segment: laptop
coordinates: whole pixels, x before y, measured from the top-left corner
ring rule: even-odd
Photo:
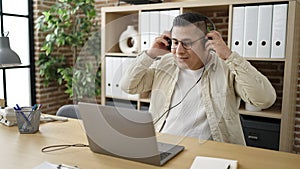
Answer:
[[[158,166],[162,166],[168,161],[184,150],[183,146],[157,142],[151,113],[143,111],[139,111],[134,109],[130,109],[111,106],[107,106],[91,103],[79,102],[79,110],[86,133],[90,149],[94,152],[111,156],[145,163]]]

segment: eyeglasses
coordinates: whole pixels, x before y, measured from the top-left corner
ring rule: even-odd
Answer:
[[[179,43],[181,43],[184,49],[189,50],[190,50],[195,42],[201,40],[205,38],[205,36],[204,36],[202,37],[201,37],[198,39],[194,41],[185,41],[187,42],[182,41],[172,38],[172,42],[171,49],[176,49],[178,47]]]

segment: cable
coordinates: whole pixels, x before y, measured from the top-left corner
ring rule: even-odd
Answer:
[[[49,152],[65,149],[71,147],[89,147],[89,145],[84,144],[80,144],[80,143],[78,144],[63,144],[55,145],[47,146],[41,149],[43,150],[40,151],[45,152]]]
[[[178,103],[173,106],[172,106],[163,113],[153,124],[155,125],[164,115],[172,109],[176,107],[183,102],[183,101],[194,87],[199,83],[202,78],[203,75],[205,70],[205,66],[204,65],[203,71],[201,75],[194,85],[188,90],[184,96]],[[162,130],[163,126],[162,128],[159,130]]]

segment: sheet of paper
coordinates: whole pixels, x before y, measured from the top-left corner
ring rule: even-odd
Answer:
[[[190,169],[227,169],[228,165],[230,165],[230,169],[237,169],[238,164],[237,160],[232,160],[220,158],[206,157],[201,156],[197,156],[194,160],[192,166],[191,165]]]
[[[65,169],[79,169],[79,168],[63,164],[59,165],[50,163],[46,161],[33,168],[34,169],[58,169],[56,168]]]
[[[57,167],[58,165],[47,162],[44,162],[39,165],[33,168],[34,169],[57,169]]]

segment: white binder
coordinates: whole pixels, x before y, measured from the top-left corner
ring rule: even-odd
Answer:
[[[246,57],[255,57],[256,53],[257,43],[257,37],[258,19],[258,6],[246,6],[245,9],[245,16],[244,35],[244,45],[243,56]]]
[[[271,50],[271,45],[272,19],[273,15],[272,17],[273,6],[271,5],[260,5],[258,11],[258,24],[257,43],[257,50],[256,57],[261,58],[270,58]]]
[[[135,58],[127,57],[122,57],[122,71],[121,78],[124,75],[128,68],[128,67]],[[129,94],[123,91],[121,91],[121,95],[120,98],[127,99],[127,100],[130,99],[128,100],[133,99],[138,99],[139,97],[139,95],[137,94]]]
[[[236,6],[238,7],[233,7],[233,13],[232,30],[232,36],[231,47],[232,51],[236,51],[238,53],[242,56],[243,56],[244,40],[244,27],[245,11],[245,7],[243,6]]]
[[[158,37],[160,34],[160,11],[151,11],[149,12],[150,16],[150,38],[149,43],[150,41],[150,46],[151,46],[157,36]]]
[[[141,38],[141,51],[143,51],[149,49],[150,45],[150,15],[149,11],[142,11],[140,15],[140,24],[139,28],[140,26]]]
[[[112,75],[112,97],[118,98],[121,97],[122,93],[122,91],[120,87],[120,83],[119,85],[122,75],[122,57],[112,57],[113,62],[112,67],[113,70],[111,71],[113,72]]]
[[[277,4],[273,5],[273,14],[272,33],[272,43],[271,54],[271,58],[284,58],[285,56],[285,51],[286,31],[287,15],[288,5],[286,4]]]
[[[159,30],[159,34],[161,34],[165,31],[169,31],[170,30],[169,25],[170,20],[169,19],[170,14],[169,16],[169,10],[162,10],[164,11],[159,11],[160,18],[159,22],[160,21],[159,27],[160,26]]]
[[[178,9],[173,9],[175,10],[170,10],[169,13],[169,23],[168,21],[169,25],[168,27],[169,29],[170,31],[173,25],[173,22],[174,18],[180,14],[180,10]]]
[[[170,31],[173,25],[173,21],[175,17],[179,15],[179,10],[177,9],[173,9],[175,10],[166,10],[160,11],[160,34],[161,34],[165,31]]]
[[[105,57],[106,68],[105,73],[105,87],[106,93],[105,91],[105,96],[110,97],[112,96],[112,83],[113,71],[112,66],[113,68],[112,64],[113,66],[113,57]]]

